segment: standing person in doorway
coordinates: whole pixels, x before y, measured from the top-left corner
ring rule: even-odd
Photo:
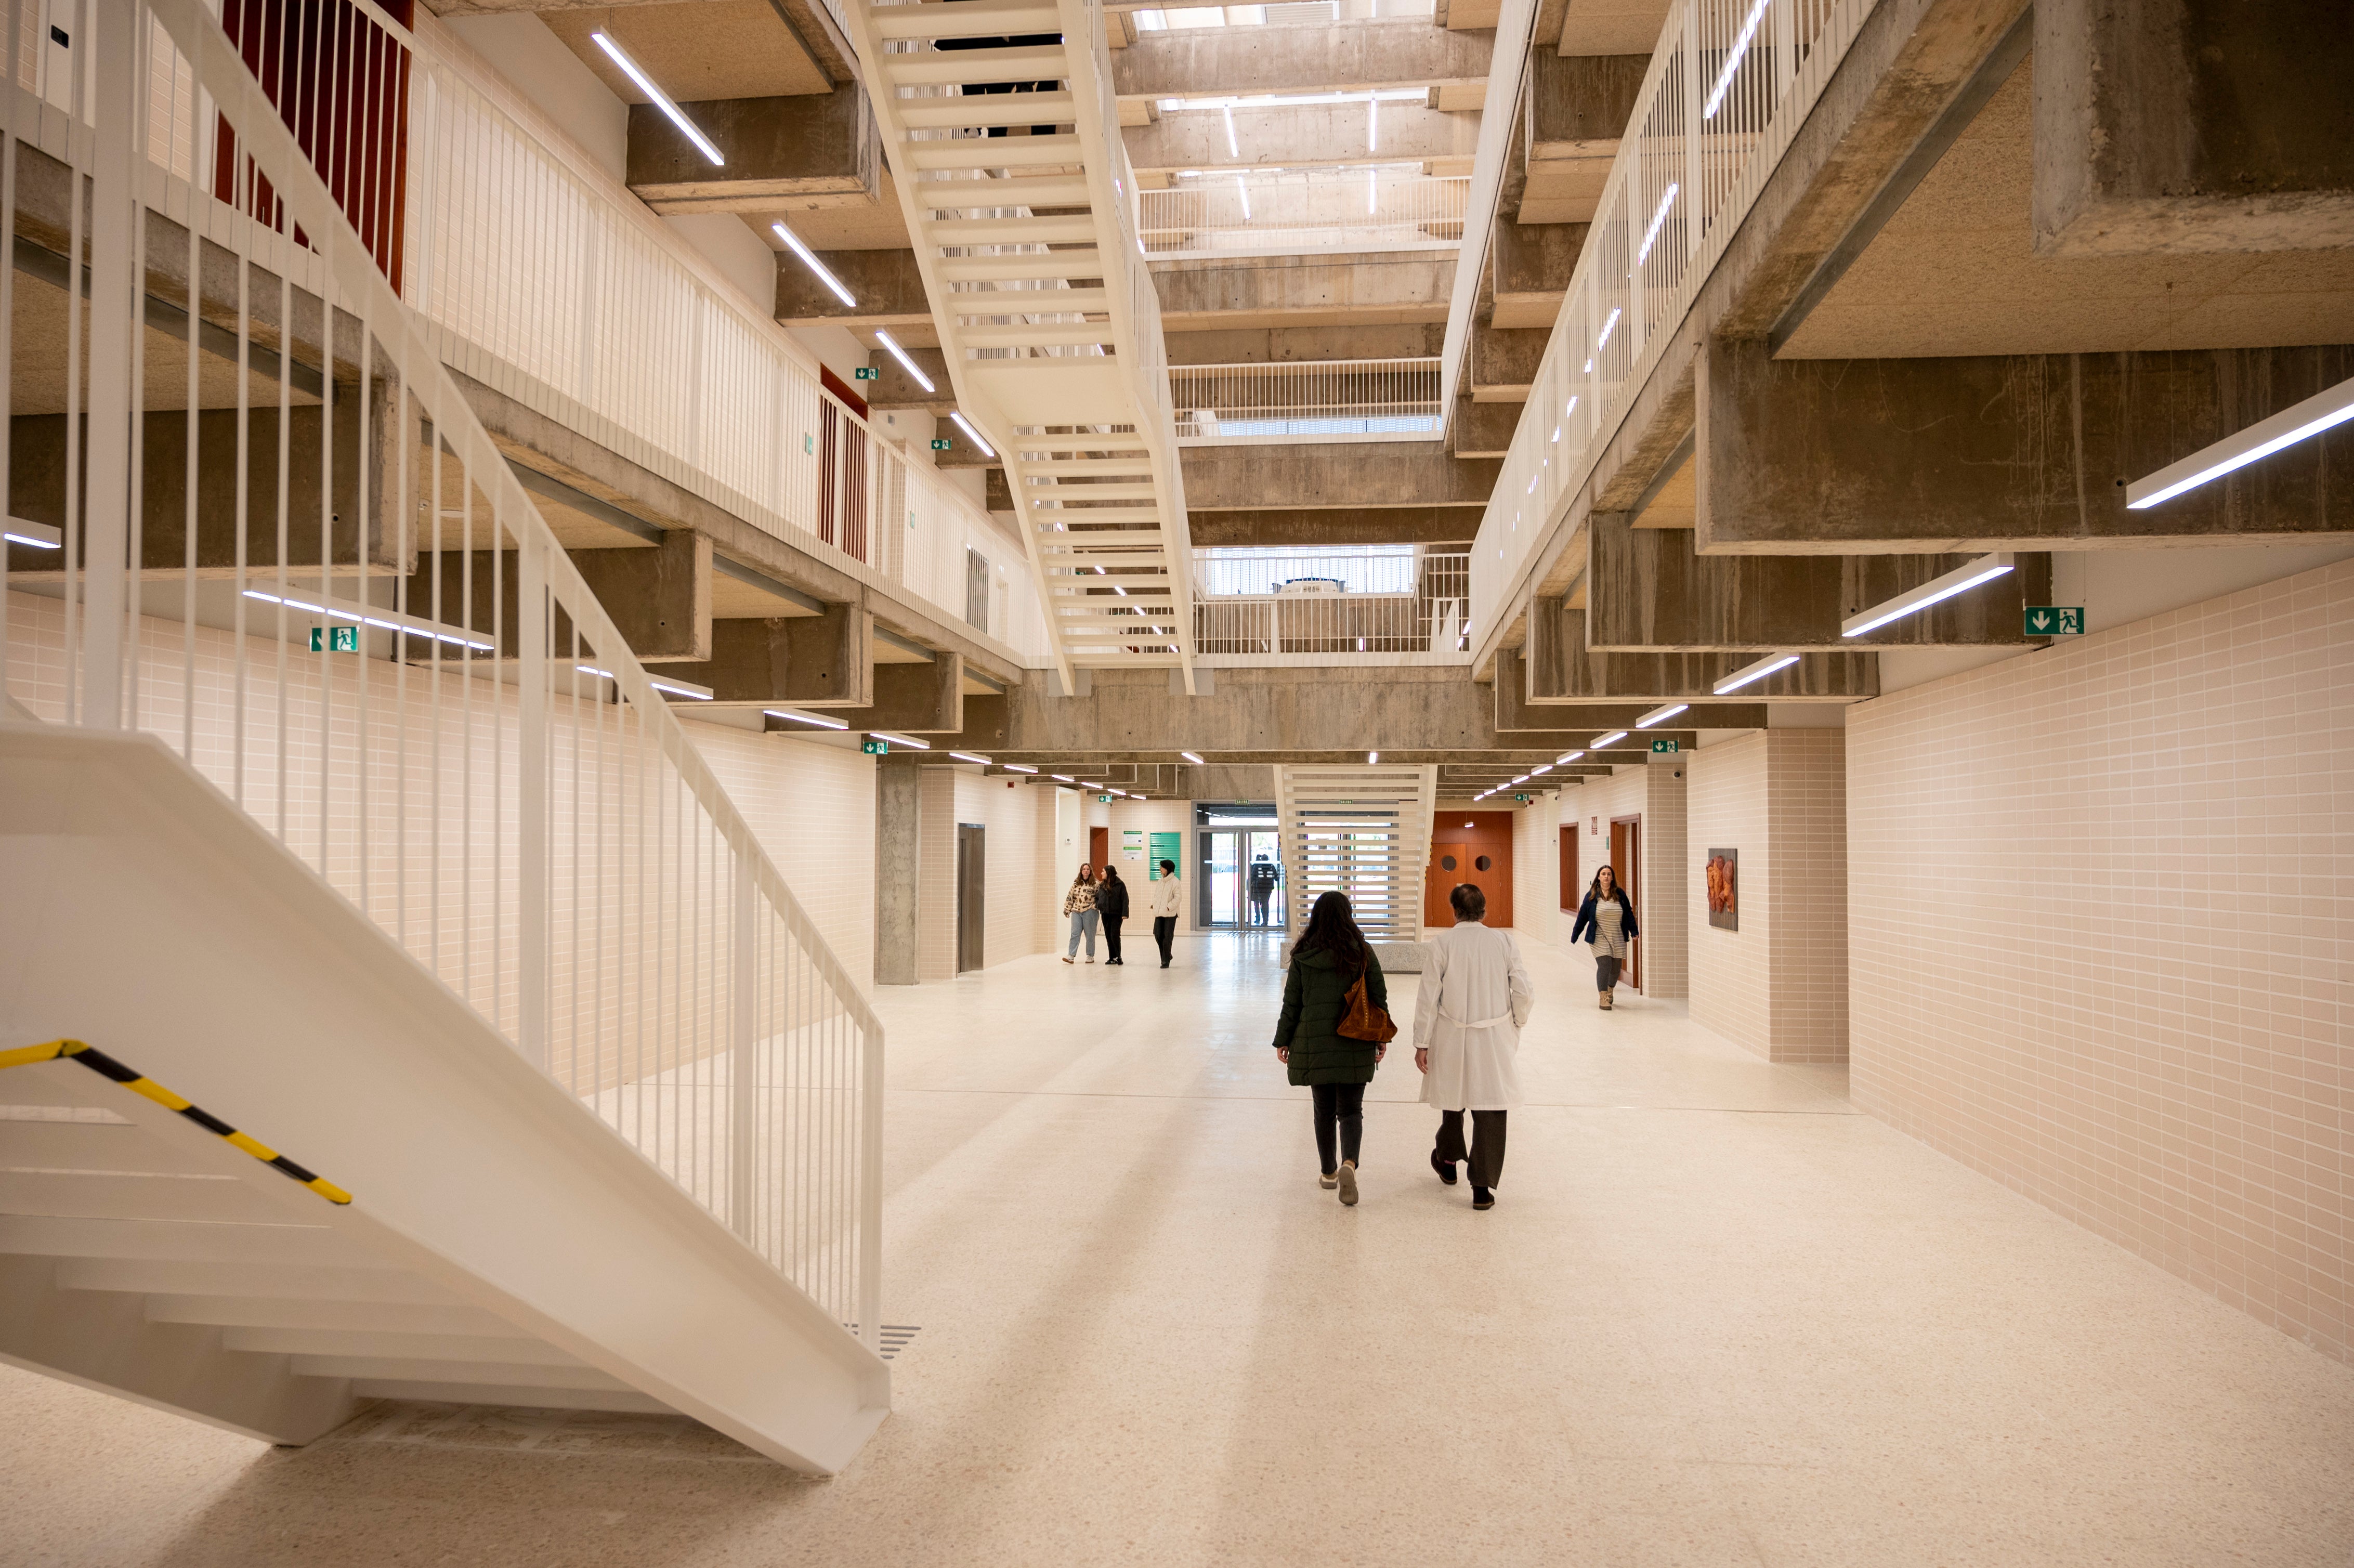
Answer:
[[[1096,933],[1098,916],[1096,906],[1097,889],[1091,866],[1082,863],[1063,902],[1063,911],[1070,922],[1068,941],[1063,962],[1074,963],[1084,934],[1087,963],[1096,963]]]
[[[1363,1095],[1388,1047],[1340,1034],[1338,1030],[1347,1014],[1349,992],[1362,977],[1370,1003],[1386,1009],[1386,985],[1376,959],[1355,923],[1349,899],[1335,890],[1319,896],[1307,926],[1292,952],[1273,1045],[1293,1085],[1310,1086],[1322,1188],[1338,1188],[1340,1202],[1352,1207],[1359,1200],[1357,1171],[1362,1139]]]
[[[1150,884],[1147,909],[1152,919],[1152,929],[1162,969],[1170,967],[1172,957],[1173,937],[1182,904],[1182,885],[1177,876],[1175,861],[1163,859],[1159,862],[1160,877]]]
[[[1123,965],[1121,943],[1121,926],[1129,912],[1129,893],[1128,885],[1112,864],[1107,863],[1096,890],[1095,908],[1102,925],[1105,938],[1107,965]]]
[[[1614,869],[1606,863],[1597,873],[1579,909],[1571,940],[1574,945],[1590,933],[1596,959],[1599,1009],[1612,1010],[1615,991],[1630,941],[1640,934],[1629,898],[1618,885]]]
[[[1252,925],[1259,927],[1268,925],[1270,899],[1280,879],[1280,870],[1266,854],[1262,853],[1254,859],[1248,872],[1248,895],[1252,908]]]
[[[1533,986],[1510,934],[1485,927],[1486,894],[1474,885],[1462,884],[1449,893],[1456,925],[1431,938],[1418,988],[1415,1036],[1416,1066],[1424,1074],[1422,1100],[1443,1114],[1430,1163],[1444,1183],[1456,1184],[1458,1161],[1467,1161],[1475,1211],[1490,1209],[1504,1160],[1508,1110],[1520,1098],[1515,1062],[1520,1032],[1532,1011]],[[1463,1126],[1467,1110],[1473,1123],[1473,1138],[1467,1150]]]

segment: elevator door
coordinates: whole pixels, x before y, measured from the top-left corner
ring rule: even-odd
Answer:
[[[957,855],[955,874],[957,973],[984,968],[986,830],[982,824],[959,823],[957,831]]]

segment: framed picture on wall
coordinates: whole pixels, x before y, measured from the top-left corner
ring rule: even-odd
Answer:
[[[1710,924],[1712,927],[1728,930],[1738,930],[1737,848],[1710,848],[1704,868]]]

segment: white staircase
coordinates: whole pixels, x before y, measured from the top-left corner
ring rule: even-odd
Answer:
[[[1288,887],[1289,937],[1296,941],[1319,895],[1336,889],[1349,896],[1358,927],[1380,951],[1385,968],[1418,967],[1418,961],[1397,948],[1420,941],[1425,873],[1432,835],[1437,768],[1428,765],[1278,765],[1275,768],[1279,827]]]
[[[1157,298],[1134,225],[1135,185],[1121,142],[1101,8],[1075,0],[962,0],[884,5],[851,0],[848,16],[961,413],[984,434],[1004,464],[1066,687],[1076,667],[1165,664],[1178,667],[1193,691],[1190,548]],[[966,91],[1008,82],[1045,90]]]

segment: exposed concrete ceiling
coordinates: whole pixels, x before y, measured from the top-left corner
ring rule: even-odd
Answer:
[[[1569,0],[1563,17],[1557,52],[1564,57],[1649,54],[1653,52],[1673,6],[1672,0]]]
[[[2041,258],[2031,250],[2030,208],[2032,161],[2031,60],[2020,67],[1781,349],[1781,358],[1891,358],[2295,345],[2354,342],[2354,253],[2343,251]]]
[[[772,209],[743,215],[745,221],[772,250],[783,250],[769,224],[782,218],[814,251],[906,250],[911,244],[893,178],[887,169],[881,172],[877,200],[843,203],[817,197],[801,206],[793,206],[788,197]]]
[[[610,9],[560,9],[543,12],[540,19],[620,99],[633,105],[651,102],[591,39],[592,32],[606,30],[664,91],[681,103],[722,99],[754,99],[832,92],[832,79],[768,0],[685,0],[678,4],[631,5]]]

